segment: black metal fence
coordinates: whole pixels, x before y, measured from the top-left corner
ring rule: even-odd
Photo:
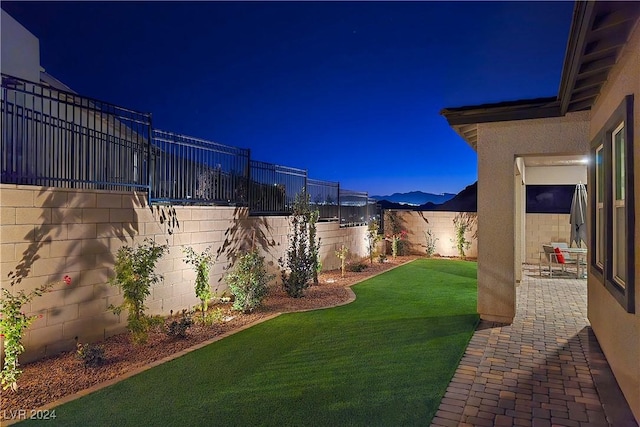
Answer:
[[[307,173],[305,170],[258,161],[254,160],[250,160],[249,208],[251,213],[255,215],[272,214],[286,214],[290,213],[295,201],[295,196],[306,189]]]
[[[227,146],[204,140],[154,129],[153,134],[151,155],[150,202],[155,203],[225,204],[237,204],[244,205],[248,202],[247,183],[249,164],[249,150]]]
[[[308,178],[307,181],[307,192],[309,195],[311,207],[319,211],[319,221],[338,221],[340,214],[340,188],[338,182],[323,181]]]
[[[204,140],[159,130],[152,130],[150,114],[142,113],[51,87],[2,74],[0,98],[0,147],[1,159],[0,182],[5,183],[70,188],[91,188],[117,191],[148,190],[150,203],[195,204],[219,204],[248,206],[252,215],[287,214],[291,212],[296,195],[306,190],[310,197],[311,205],[319,210],[321,221],[338,221],[344,226],[367,224],[375,215],[375,209],[365,192],[342,190],[337,182],[309,179],[305,170],[252,160],[249,150],[227,146]]]
[[[339,197],[340,203],[340,226],[355,226],[368,224],[374,212],[370,210],[370,206],[368,194],[369,193],[340,189]]]
[[[0,101],[0,143],[1,159],[0,182],[5,183],[74,188],[92,188],[114,190],[148,189],[148,171],[149,139],[151,131],[151,116],[114,105],[2,74]]]

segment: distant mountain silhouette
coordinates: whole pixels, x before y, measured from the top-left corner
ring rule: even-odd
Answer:
[[[440,204],[446,202],[454,197],[456,194],[447,193],[439,194],[427,193],[420,191],[412,191],[405,193],[395,193],[391,195],[383,196],[372,196],[370,197],[376,200],[387,200],[385,201],[401,204],[407,204],[415,206],[423,205],[430,202],[434,204]]]
[[[451,199],[437,206],[433,209],[424,209],[427,210],[432,210],[456,212],[477,212],[477,180],[476,182],[468,186]]]
[[[379,200],[378,203],[383,209],[398,209],[422,211],[440,211],[463,212],[477,212],[477,181],[473,184],[468,186],[456,195],[445,194],[445,196],[453,196],[446,199],[443,203],[437,204],[431,201],[415,206],[404,204],[386,199]],[[393,195],[417,193],[428,194],[420,192],[413,192],[409,193],[396,193]],[[371,198],[376,198],[376,195]]]

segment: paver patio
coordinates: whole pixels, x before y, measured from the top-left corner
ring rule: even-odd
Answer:
[[[540,277],[536,266],[527,266],[517,290],[517,302],[516,315],[511,326],[481,322],[467,349],[432,422],[432,426],[593,426],[637,426],[597,342],[587,319],[587,291],[586,280],[558,278],[549,279]]]

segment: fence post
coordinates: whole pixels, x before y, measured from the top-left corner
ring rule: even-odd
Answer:
[[[245,177],[246,179],[246,193],[247,207],[250,214],[252,208],[251,201],[252,203],[251,178],[251,149],[247,149],[247,165]]]
[[[337,199],[338,207],[338,221],[340,227],[342,224],[342,217],[341,198],[340,183],[338,183],[338,195]]]
[[[153,180],[153,174],[152,170],[156,169],[152,166],[151,157],[151,147],[153,143],[153,138],[152,113],[149,113],[148,128],[148,141],[146,149],[147,149],[147,167],[148,203],[151,207],[151,202],[153,195],[153,188],[152,184]]]

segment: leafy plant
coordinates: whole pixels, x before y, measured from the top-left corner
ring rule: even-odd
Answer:
[[[195,252],[191,246],[184,249],[185,259],[186,263],[192,265],[196,271],[195,288],[196,295],[201,302],[203,316],[208,308],[208,303],[213,296],[209,282],[209,272],[214,260],[214,256],[211,252],[211,246],[209,246],[201,253]]]
[[[10,389],[15,392],[18,390],[18,380],[22,372],[19,368],[18,356],[24,352],[24,347],[22,343],[23,332],[38,318],[42,318],[42,315],[27,316],[22,310],[23,306],[31,302],[34,298],[42,295],[49,290],[59,282],[55,282],[43,285],[26,294],[23,289],[14,295],[6,288],[2,288],[2,293],[0,299],[0,336],[3,340],[4,350],[4,362],[2,370],[0,372],[0,382],[3,390]],[[67,286],[71,285],[71,278],[66,274],[62,281]],[[20,279],[13,279],[10,286],[13,286]]]
[[[403,227],[402,222],[396,211],[385,211],[386,218],[386,222],[389,226],[386,236],[386,239],[392,243],[392,257],[395,258],[399,255],[405,255],[406,249],[406,238],[408,233]]]
[[[349,249],[343,244],[340,249],[335,252],[336,256],[341,260],[341,277],[344,277],[346,266],[346,260]]]
[[[172,338],[185,338],[188,330],[193,324],[194,322],[189,312],[185,309],[183,309],[180,319],[175,319],[170,322],[166,330],[167,335]]]
[[[232,308],[247,313],[260,306],[264,298],[268,293],[268,282],[272,280],[274,276],[267,273],[264,261],[264,257],[260,256],[256,248],[239,257],[232,271],[225,276],[225,280],[235,297]]]
[[[309,196],[304,190],[296,196],[292,213],[290,217],[289,246],[284,257],[279,259],[283,287],[289,296],[296,298],[302,296],[305,290],[309,285],[309,281],[317,271],[318,263],[318,254],[320,239],[316,241],[314,231],[310,237],[310,230],[315,230],[315,222],[319,216],[310,209],[309,202]]]
[[[374,220],[369,223],[367,230],[367,233],[365,239],[367,242],[367,246],[370,263],[373,264],[373,261],[376,250],[376,246],[378,242],[383,238],[379,233],[379,228],[380,228],[379,224],[377,220]]]
[[[459,213],[454,217],[453,221],[455,232],[455,241],[454,239],[455,247],[457,248],[459,256],[464,259],[466,256],[465,250],[469,249],[471,245],[471,240],[468,240],[466,236],[467,232],[471,230],[474,223],[476,217],[471,214],[467,214]]]
[[[439,239],[435,237],[433,233],[430,229],[425,232],[424,231],[426,241],[425,248],[428,257],[431,257],[435,253],[436,243]]]
[[[202,317],[197,317],[196,321],[200,322],[204,325],[211,326],[222,322],[224,317],[224,311],[219,307],[208,311],[204,313]]]
[[[313,280],[314,284],[318,284],[318,276],[321,270],[321,263],[319,257],[319,251],[321,239],[317,234],[317,222],[319,218],[319,210],[311,210],[309,207],[309,219],[308,223],[309,241],[309,256],[313,265]]]
[[[83,361],[85,367],[96,367],[100,366],[104,364],[106,360],[104,349],[101,345],[86,343],[85,344],[77,343],[76,348],[76,357]]]
[[[360,272],[364,271],[367,267],[368,266],[364,263],[360,262],[356,263],[350,264],[347,266],[347,269],[351,272]]]
[[[128,311],[127,327],[132,337],[133,342],[137,344],[147,342],[148,332],[153,326],[160,325],[164,322],[162,318],[146,315],[144,301],[150,293],[150,287],[161,280],[162,276],[154,272],[157,261],[168,251],[168,245],[159,245],[151,239],[145,239],[144,243],[139,245],[135,248],[124,246],[118,250],[116,261],[114,266],[115,276],[110,279],[109,283],[113,286],[117,286],[122,290],[124,300],[122,304],[118,306],[109,305],[109,308],[116,314],[120,314],[124,308]]]
[[[396,258],[399,252],[401,253],[405,252],[400,250],[400,246],[401,242],[405,239],[407,235],[406,231],[402,230],[402,231],[396,234],[387,237],[391,240],[392,246],[392,258]]]

